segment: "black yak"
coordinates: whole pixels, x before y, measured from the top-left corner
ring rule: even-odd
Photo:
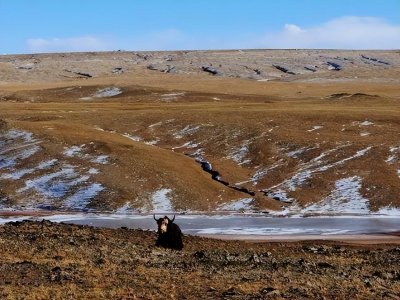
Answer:
[[[158,227],[157,231],[158,235],[156,246],[160,246],[162,247],[169,248],[177,250],[182,250],[183,248],[182,236],[182,232],[179,226],[174,223],[175,215],[171,221],[166,215],[162,218],[156,219],[155,214],[153,216],[157,223]]]

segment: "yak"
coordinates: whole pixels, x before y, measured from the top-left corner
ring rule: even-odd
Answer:
[[[157,223],[158,227],[157,233],[158,237],[156,242],[156,246],[160,246],[165,248],[169,248],[177,250],[182,250],[183,248],[182,236],[183,236],[182,232],[179,226],[174,223],[175,215],[172,220],[165,216],[161,218],[156,219],[155,214],[152,216]]]

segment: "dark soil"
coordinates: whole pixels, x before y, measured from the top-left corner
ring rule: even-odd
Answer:
[[[189,236],[184,237],[184,251],[177,251],[154,247],[156,236],[155,232],[126,229],[105,229],[57,223],[24,221],[11,223],[0,226],[0,299],[195,299],[400,299],[400,249],[398,245],[348,245],[336,242],[315,241],[284,243],[256,243],[241,241],[226,241]]]

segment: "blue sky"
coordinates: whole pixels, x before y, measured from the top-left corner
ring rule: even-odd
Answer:
[[[73,51],[140,50],[213,49],[248,48],[329,48],[352,49],[400,49],[400,0],[208,0],[85,0],[0,0],[0,53],[27,53]]]

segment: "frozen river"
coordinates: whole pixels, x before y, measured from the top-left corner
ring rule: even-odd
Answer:
[[[302,236],[309,236],[310,238],[323,237],[330,237],[348,235],[373,235],[385,233],[388,234],[400,231],[400,218],[396,217],[385,217],[379,216],[357,217],[344,216],[338,217],[305,217],[288,218],[270,217],[259,215],[213,215],[209,216],[205,215],[177,215],[175,221],[182,229],[185,234],[212,236],[224,236],[228,238],[233,236],[252,239],[257,238],[283,236],[291,237]],[[148,230],[156,230],[156,224],[152,215],[130,215],[108,214],[65,214],[36,217],[20,217],[0,218],[2,224],[8,221],[20,221],[26,219],[40,220],[44,219],[56,222],[61,222],[100,227],[118,228],[123,227]]]

